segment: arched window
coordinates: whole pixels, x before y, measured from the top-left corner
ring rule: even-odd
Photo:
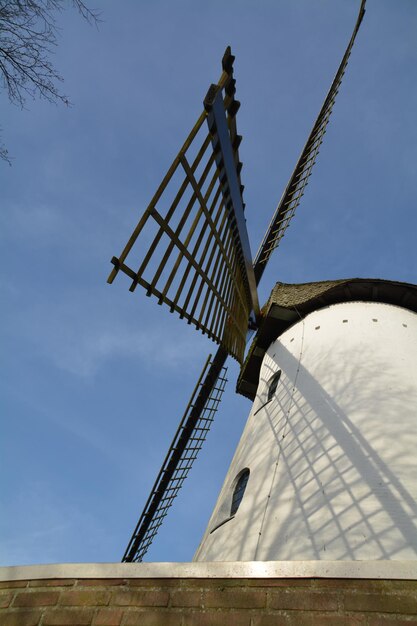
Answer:
[[[273,397],[276,391],[277,387],[281,374],[281,370],[278,370],[270,379],[268,382],[268,392],[267,401],[269,402]]]
[[[231,516],[235,515],[238,509],[243,498],[250,474],[250,470],[246,467],[238,476],[237,481],[234,488],[232,499],[230,514]]]

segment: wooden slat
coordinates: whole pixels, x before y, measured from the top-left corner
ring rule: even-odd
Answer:
[[[242,361],[252,299],[247,278],[240,230],[236,228],[236,217],[229,205],[227,183],[219,176],[219,167],[212,128],[202,137],[199,132],[208,115],[205,110],[198,120],[133,232],[119,258],[113,260],[115,266],[108,279],[110,283],[120,269],[132,279],[129,291],[134,291],[137,285],[144,287],[148,295],[157,296],[159,304],[164,304],[227,349],[237,360]],[[237,148],[239,144],[234,113],[238,106],[235,100],[232,64],[233,58],[228,49],[223,60],[223,72],[217,87],[225,92],[222,104],[227,122],[222,140],[236,167],[237,179],[240,185],[240,165]],[[185,175],[166,211],[159,210],[159,204],[173,179],[182,170]],[[140,253],[136,272],[125,262],[135,243],[136,254]],[[187,152],[192,146],[195,157],[189,161]],[[140,242],[146,238],[148,244],[140,250]],[[156,232],[149,241],[149,231],[156,227]],[[236,183],[233,192],[236,197]],[[242,207],[240,195],[239,206]]]

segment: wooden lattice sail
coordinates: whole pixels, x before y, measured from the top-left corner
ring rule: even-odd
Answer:
[[[129,289],[133,292],[138,284],[145,288],[148,295],[157,296],[159,304],[164,304],[205,333],[239,361],[243,360],[249,317],[259,312],[249,241],[243,215],[244,210],[238,149],[241,138],[236,132],[236,114],[240,103],[234,98],[233,57],[228,47],[223,58],[223,71],[218,84],[211,86],[204,103],[205,107],[119,257],[113,257],[114,268],[107,281],[111,283],[120,269],[133,280]],[[135,269],[128,262],[128,254],[137,261]]]

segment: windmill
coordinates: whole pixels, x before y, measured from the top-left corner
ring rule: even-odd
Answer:
[[[204,101],[204,109],[186,140],[120,255],[112,258],[113,268],[108,280],[110,284],[121,271],[131,280],[130,291],[134,292],[139,284],[146,292],[219,344],[216,354],[208,358],[124,555],[123,561],[141,561],[146,553],[173,501],[187,476],[204,441],[220,401],[226,381],[224,364],[228,355],[243,363],[248,335],[265,327],[257,296],[257,287],[272,253],[279,244],[299,204],[316,159],[365,9],[365,0],[362,0],[354,30],[336,75],[292,175],[268,227],[258,252],[253,261],[244,216],[243,188],[240,177],[241,167],[238,148],[242,137],[237,133],[236,118],[240,103],[235,99],[236,85],[233,70],[234,57],[228,47],[222,61],[222,73],[217,84],[211,86]],[[251,392],[247,365],[241,373],[240,390],[250,396]],[[135,256],[133,268],[130,259]]]

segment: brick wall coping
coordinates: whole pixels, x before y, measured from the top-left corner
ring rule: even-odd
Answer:
[[[87,579],[126,578],[323,578],[417,580],[417,561],[274,561],[264,562],[260,561],[242,562],[193,562],[189,563],[179,562],[125,563],[73,563],[0,567],[0,581],[32,580],[70,578]]]

